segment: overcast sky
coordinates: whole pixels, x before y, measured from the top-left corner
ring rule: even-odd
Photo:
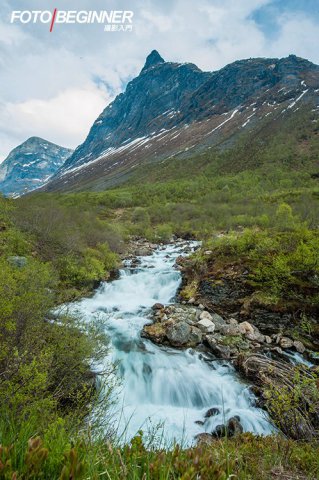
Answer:
[[[205,70],[216,70],[235,60],[256,56],[281,57],[294,53],[319,64],[319,0],[113,0],[1,0],[0,29],[0,161],[6,157],[10,150],[31,136],[39,136],[61,145],[74,148],[84,140],[92,123],[110,101],[125,88],[126,83],[140,71],[149,52],[155,48],[167,61],[192,62]],[[11,10],[52,10],[56,7],[61,10],[130,10],[134,11],[133,32],[105,32],[102,25],[70,25],[56,24],[51,34],[48,24],[10,24]]]

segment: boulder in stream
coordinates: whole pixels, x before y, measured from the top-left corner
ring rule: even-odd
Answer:
[[[216,415],[220,414],[220,409],[216,407],[213,407],[211,408],[206,412],[204,416],[205,418],[209,418]]]
[[[191,328],[189,324],[183,321],[175,323],[172,321],[168,321],[166,324],[166,336],[171,345],[178,347],[185,345],[189,342],[189,340],[191,333]]]
[[[240,418],[237,414],[236,416],[232,417],[227,421],[226,425],[222,424],[216,426],[215,430],[212,432],[212,436],[217,438],[228,437],[228,438],[233,437],[239,435],[243,432],[243,428],[240,422]]]

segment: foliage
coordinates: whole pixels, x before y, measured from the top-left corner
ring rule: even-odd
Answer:
[[[273,420],[278,428],[292,438],[307,438],[310,440],[314,433],[312,424],[318,425],[319,392],[317,385],[318,378],[315,372],[308,374],[301,366],[295,373],[291,381],[279,385],[275,383],[270,383],[268,388],[265,393],[267,408]]]
[[[141,434],[132,439],[129,445],[122,447],[101,438],[92,443],[88,436],[82,434],[73,438],[73,446],[68,443],[66,429],[61,421],[55,424],[56,434],[43,439],[37,435],[28,439],[18,438],[8,446],[1,446],[0,478],[9,479],[17,478],[22,479],[49,478],[80,480],[88,478],[93,479],[104,478],[118,480],[127,479],[164,480],[173,480],[177,479],[190,480],[199,477],[203,480],[220,480],[234,477],[242,480],[259,478],[265,480],[274,476],[294,478],[317,478],[319,471],[317,446],[299,442],[288,441],[277,437],[256,437],[251,434],[244,434],[233,439],[215,441],[214,445],[183,449],[176,445],[169,449],[150,449],[146,447]]]
[[[319,236],[318,231],[308,229],[296,223],[294,231],[286,231],[286,221],[281,232],[277,229],[262,230],[256,229],[246,229],[242,232],[231,232],[226,235],[216,237],[206,242],[205,249],[212,252],[209,257],[202,256],[201,251],[194,256],[194,261],[200,260],[199,264],[210,262],[212,258],[218,258],[219,262],[244,264],[249,271],[248,280],[251,285],[262,294],[277,300],[285,299],[286,304],[289,300],[298,299],[299,303],[317,304],[318,300],[316,295],[317,279],[319,272]],[[303,295],[303,291],[308,292]]]

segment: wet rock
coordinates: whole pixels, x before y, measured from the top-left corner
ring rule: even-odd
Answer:
[[[280,333],[276,333],[278,334],[274,334],[270,337],[274,340],[275,343],[279,344],[281,337],[282,339],[282,334]]]
[[[189,299],[188,302],[190,304],[194,304],[196,301],[194,297],[193,297]]]
[[[290,405],[287,411],[281,412],[272,411],[273,418],[284,434],[291,438],[309,440],[317,435],[318,427],[318,415],[308,415],[312,404],[312,399],[306,395],[299,395],[294,397],[296,388],[295,383],[295,376],[298,367],[288,363],[286,360],[275,360],[264,355],[255,355],[241,356],[237,357],[237,366],[245,377],[252,381],[260,387],[262,395],[269,390],[269,385],[279,391],[281,388],[285,388],[293,398],[298,398],[297,403]],[[307,370],[301,371],[298,370],[298,375],[301,375],[301,380],[309,378]]]
[[[195,439],[197,444],[200,445],[210,445],[214,443],[214,439],[212,435],[207,433],[201,433],[197,435],[196,434]]]
[[[198,425],[203,426],[204,424],[204,422],[200,420],[196,420],[194,423]]]
[[[272,340],[270,336],[266,335],[265,337],[265,341],[267,344],[271,344],[272,342]]]
[[[155,303],[152,307],[153,310],[160,310],[164,308],[164,305],[160,303]]]
[[[155,343],[160,344],[162,344],[165,338],[166,334],[166,330],[164,324],[160,323],[155,323],[151,325],[145,325],[141,333],[141,336],[145,338],[149,339]]]
[[[240,417],[238,416],[234,416],[229,419],[227,423],[227,433],[229,437],[232,437],[240,434],[243,432],[243,428],[240,422]]]
[[[218,425],[217,425],[215,429],[212,433],[212,435],[213,437],[222,438],[226,436],[227,432],[226,426],[222,424]]]
[[[136,257],[133,257],[130,262],[131,267],[135,267],[141,264],[142,263],[140,259]]]
[[[177,323],[171,321],[167,321],[166,335],[171,345],[179,347],[184,345],[188,343],[190,336],[191,332],[191,328],[187,323],[182,321]]]
[[[306,349],[304,345],[301,341],[295,341],[294,340],[293,345],[297,352],[302,354],[303,353],[304,353]]]
[[[277,346],[273,348],[270,350],[280,355],[281,357],[283,354],[283,350],[279,347]]]
[[[202,319],[197,323],[197,325],[204,333],[213,333],[215,330],[215,324],[210,320],[206,318]]]
[[[225,426],[224,424],[217,425],[212,435],[218,438],[229,437],[233,437],[238,435],[242,433],[243,432],[243,428],[240,422],[240,418],[237,414],[236,416],[230,418]]]
[[[180,265],[180,266],[184,264],[187,260],[187,258],[183,256],[178,256],[175,261],[175,264]]]
[[[216,415],[220,414],[220,410],[218,408],[214,407],[211,408],[205,413],[204,418],[209,418]]]
[[[279,342],[280,347],[284,349],[288,349],[292,348],[294,343],[293,340],[287,337],[282,337]]]

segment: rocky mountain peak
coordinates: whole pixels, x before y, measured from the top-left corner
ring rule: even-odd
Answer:
[[[0,192],[9,196],[11,195],[16,196],[39,187],[43,185],[63,164],[67,158],[71,155],[72,150],[58,145],[36,136],[32,136],[11,151],[7,158],[0,164]]]
[[[164,59],[161,56],[158,52],[157,50],[152,50],[152,52],[147,56],[146,61],[142,70],[142,73],[151,67],[152,67],[161,63],[165,63]]]
[[[304,59],[292,55],[285,58],[251,58],[236,61],[215,72],[204,72],[193,64],[165,61],[154,49],[148,56],[140,75],[130,81],[123,93],[119,95],[104,110],[93,124],[87,137],[50,180],[45,189],[68,188],[90,182],[99,186],[115,185],[129,177],[134,169],[143,163],[159,161],[173,156],[186,157],[195,152],[230,143],[243,132],[253,129],[260,121],[269,122],[280,116],[283,120],[295,114],[303,106],[317,110],[319,90],[319,67]]]

